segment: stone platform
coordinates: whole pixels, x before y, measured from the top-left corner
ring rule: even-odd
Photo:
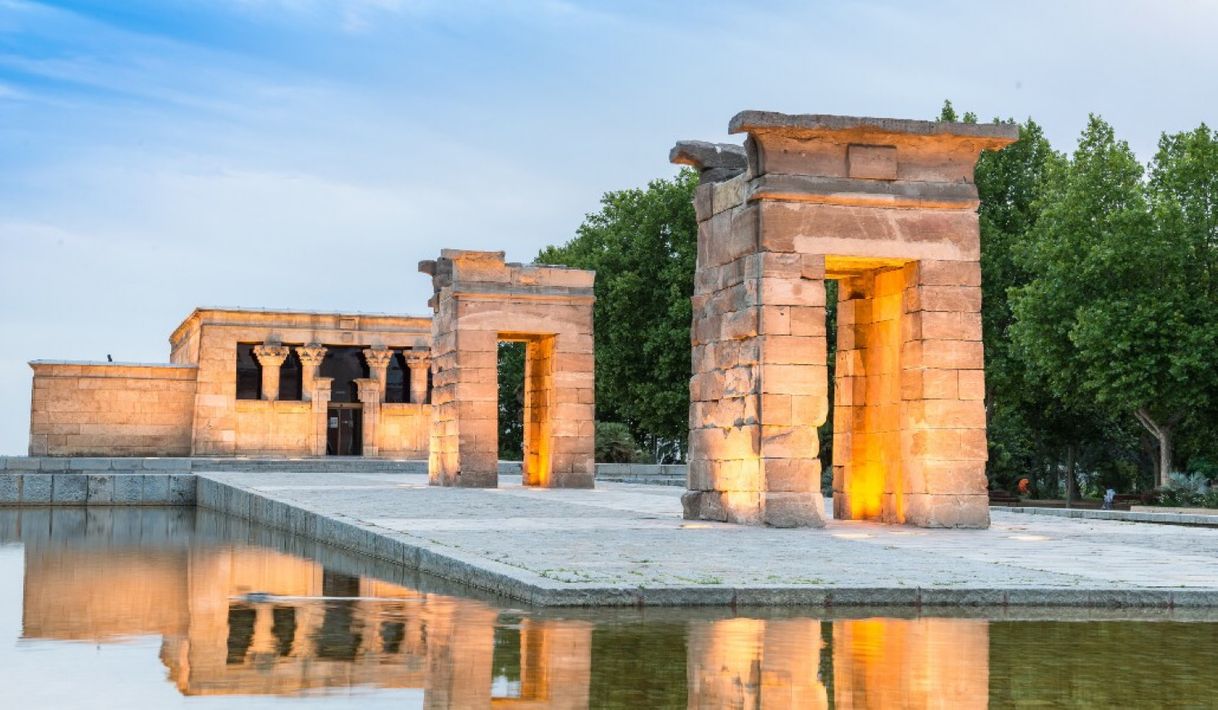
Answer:
[[[921,607],[1109,607],[1218,608],[1218,530],[1124,522],[1027,516],[995,510],[989,530],[927,530],[854,521],[831,521],[824,529],[773,529],[681,520],[680,488],[603,482],[594,490],[541,490],[519,486],[519,478],[505,476],[497,489],[430,488],[423,474],[198,472],[198,504],[530,604],[542,606],[653,606],[877,605]]]

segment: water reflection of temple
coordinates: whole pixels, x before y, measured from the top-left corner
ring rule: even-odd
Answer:
[[[538,618],[503,611],[477,600],[420,592],[388,582],[328,570],[316,562],[262,548],[245,546],[112,550],[27,546],[24,627],[26,637],[104,641],[135,635],[161,635],[161,658],[178,689],[185,695],[255,694],[288,695],[339,687],[422,688],[427,707],[580,707],[631,702],[611,683],[647,685],[647,657],[631,657],[630,677],[594,679],[594,658],[600,674],[612,674],[626,637],[583,620]],[[759,619],[739,618],[682,621],[665,628],[676,656],[653,659],[670,670],[684,666],[684,686],[659,689],[666,699],[692,707],[819,708],[835,704],[844,707],[932,706],[973,707],[986,704],[988,632],[984,621]],[[642,654],[659,649],[648,643]]]
[[[330,566],[263,547],[192,543],[193,511],[106,518],[91,512],[75,520],[67,512],[42,510],[13,525],[14,511],[0,511],[0,540],[25,542],[23,635],[27,638],[109,642],[131,636],[158,636],[169,679],[186,695],[258,694],[285,695],[361,687],[421,690],[428,707],[649,707],[653,706],[793,708],[974,707],[1084,699],[1101,707],[1152,689],[1170,698],[1214,697],[1205,679],[1205,655],[1196,655],[1195,671],[1164,677],[1133,661],[1147,650],[1158,657],[1182,659],[1212,643],[1212,624],[1085,624],[930,618],[824,620],[776,613],[734,616],[664,610],[538,613],[504,610],[492,604],[345,573],[343,563]],[[1172,625],[1170,634],[1146,628]]]
[[[591,624],[581,621],[504,620],[498,610],[475,600],[424,594],[387,582],[328,571],[314,562],[256,547],[216,547],[166,551],[144,550],[102,554],[96,549],[27,548],[23,620],[24,637],[105,642],[142,635],[162,635],[161,658],[172,680],[184,695],[256,694],[285,695],[329,688],[370,687],[423,689],[428,707],[509,705],[527,707],[587,707]]]

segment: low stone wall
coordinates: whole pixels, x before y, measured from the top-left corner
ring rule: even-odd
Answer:
[[[384,457],[410,459],[427,459],[430,433],[431,406],[426,404],[410,403],[381,403],[377,434],[378,455]]]
[[[195,505],[196,479],[189,469],[189,459],[12,457],[0,459],[0,506],[13,505]]]
[[[0,506],[27,505],[195,505],[195,473],[209,471],[332,473],[392,473],[427,474],[427,461],[414,459],[336,458],[144,457],[0,457]],[[685,484],[686,469],[685,465],[617,464],[597,464],[597,480],[650,485],[681,486]],[[521,462],[500,460],[497,468],[501,476],[521,476]]]
[[[677,486],[685,486],[687,477],[687,466],[683,464],[660,465],[654,464],[623,464],[597,463],[596,468],[596,479],[605,481],[654,485]]]
[[[197,369],[193,366],[45,361],[35,361],[30,364],[34,372],[31,405],[30,450],[31,455],[86,456],[101,453],[137,456],[170,456],[190,453]]]
[[[1200,512],[1172,512],[1173,509],[1138,506],[1136,510],[1127,511],[1094,509],[1036,507],[1031,506],[1014,506],[1001,508],[1005,511],[1016,513],[1096,520],[1107,520],[1189,526],[1218,527],[1218,511],[1208,513]],[[1174,509],[1180,511],[1190,509]]]
[[[236,450],[251,456],[309,456],[313,453],[316,434],[316,422],[311,402],[292,401],[236,400],[233,415]]]
[[[407,460],[314,458],[310,459],[277,459],[153,457],[0,457],[0,506],[27,505],[195,505],[195,471],[274,471],[380,473],[426,473],[426,461]]]

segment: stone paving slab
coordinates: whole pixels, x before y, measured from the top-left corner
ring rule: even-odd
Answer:
[[[1142,523],[1029,516],[995,510],[989,530],[929,530],[856,521],[832,521],[825,529],[772,529],[681,519],[678,488],[600,482],[595,490],[524,489],[517,478],[502,478],[499,489],[436,488],[418,474],[338,474],[258,471],[199,474],[198,504],[537,605],[846,605],[1158,607],[1218,607],[1218,530],[1162,526]]]

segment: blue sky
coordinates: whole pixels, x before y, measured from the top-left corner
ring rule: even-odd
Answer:
[[[0,0],[0,454],[25,451],[31,358],[166,361],[168,334],[196,304],[423,313],[430,284],[414,267],[443,247],[505,249],[512,260],[529,260],[543,245],[565,241],[605,192],[674,173],[666,152],[677,138],[725,140],[728,118],[741,109],[933,118],[944,97],[979,115],[1037,119],[1060,149],[1070,148],[1089,111],[1101,113],[1148,160],[1160,132],[1218,123],[1217,2],[880,2],[478,2],[414,0],[223,0],[42,3]]]

